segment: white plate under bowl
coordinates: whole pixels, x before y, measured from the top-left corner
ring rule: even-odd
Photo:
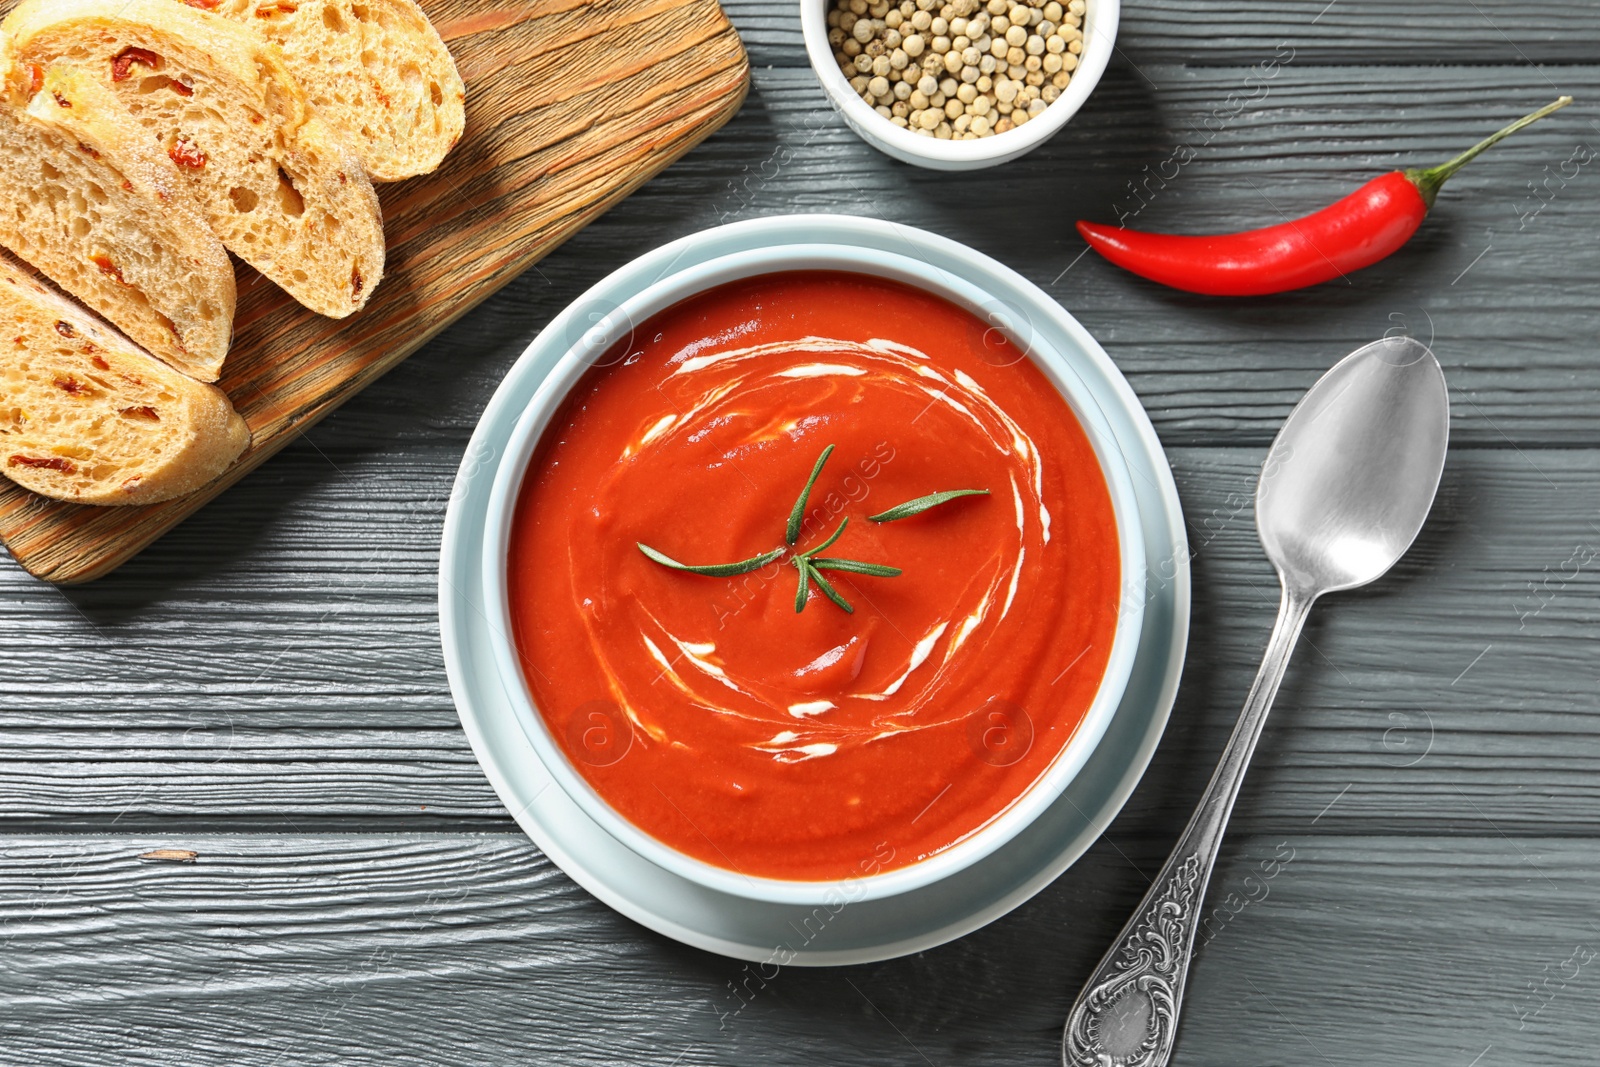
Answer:
[[[559,867],[606,903],[649,928],[694,946],[742,959],[804,965],[856,964],[927,949],[978,928],[1022,903],[1053,880],[1090,846],[1120,809],[1145,768],[1167,721],[1181,671],[1189,616],[1188,548],[1175,487],[1158,439],[1131,389],[1092,336],[1020,275],[954,242],[911,228],[870,219],[800,214],[743,222],[704,231],[649,252],[608,276],[557,316],[519,358],[488,405],[467,450],[448,509],[441,553],[440,602],[441,632],[450,684],[464,728],[485,773],[522,828]],[[1092,755],[1058,798],[1017,835],[981,862],[934,884],[884,900],[856,900],[847,894],[832,905],[773,904],[716,892],[654,865],[604,831],[554,781],[517,721],[489,647],[500,625],[482,610],[482,549],[491,487],[515,425],[543,379],[574,343],[642,289],[690,265],[746,249],[819,242],[900,251],[977,284],[1012,309],[1042,300],[1045,311],[1021,325],[1071,361],[1101,409],[1133,476],[1147,559],[1146,604],[1139,649],[1124,698]]]
[[[650,835],[616,812],[570,762],[523,682],[521,655],[510,637],[513,611],[506,573],[517,501],[536,448],[575,385],[609,353],[630,350],[613,344],[613,338],[643,328],[650,318],[687,299],[723,285],[784,271],[846,271],[905,284],[955,303],[1007,333],[1013,332],[986,290],[919,259],[881,248],[813,242],[769,245],[686,265],[632,297],[559,360],[520,415],[503,451],[489,499],[480,572],[485,613],[496,626],[489,640],[510,702],[525,734],[556,781],[609,834],[658,866],[721,893],[781,904],[829,903],[846,893],[857,902],[914,891],[986,859],[1056,800],[1094,751],[1123,698],[1142,634],[1146,564],[1141,524],[1130,472],[1105,415],[1070,359],[1025,328],[1012,338],[1059,393],[1089,437],[1114,510],[1123,579],[1112,646],[1094,696],[1066,745],[1021,796],[964,840],[928,858],[881,873],[844,880],[796,881],[750,876],[689,857]]]

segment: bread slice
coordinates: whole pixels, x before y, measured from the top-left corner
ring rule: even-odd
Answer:
[[[220,389],[191,380],[144,351],[32,277],[8,256],[0,256],[0,472],[24,487],[55,499],[91,504],[144,504],[186,494],[216,477],[238,457],[250,440],[246,425]]]
[[[362,307],[383,275],[384,243],[378,199],[359,160],[326,123],[314,115],[276,47],[231,19],[166,0],[24,0],[2,24],[16,62],[44,68],[69,67],[108,87],[165,152],[225,245],[310,309],[338,319]]]
[[[216,12],[253,28],[281,49],[286,64],[301,85],[317,113],[345,137],[374,181],[395,181],[433,171],[459,139],[464,126],[464,87],[445,43],[413,0],[174,0]]]
[[[226,252],[195,209],[182,203],[175,166],[152,148],[144,131],[118,114],[110,92],[56,84],[59,98],[41,91],[29,103],[29,93],[44,86],[39,70],[0,67],[0,243],[57,281],[151,351],[198,378],[215,381],[230,342],[235,303],[234,271]]]

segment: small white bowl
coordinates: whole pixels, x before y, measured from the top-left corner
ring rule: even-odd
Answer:
[[[875,111],[852,87],[840,71],[827,38],[826,16],[830,0],[800,0],[801,25],[808,58],[829,100],[849,124],[865,141],[898,160],[932,169],[957,171],[983,168],[1007,162],[1028,153],[1053,136],[1080,109],[1100,79],[1114,50],[1120,14],[1120,0],[1087,0],[1083,28],[1085,46],[1067,89],[1039,116],[1007,132],[969,141],[943,140],[903,130]]]
[[[595,308],[570,337],[572,345],[537,390],[512,431],[494,479],[487,508],[481,563],[485,615],[493,632],[491,646],[499,677],[516,719],[558,787],[611,836],[639,856],[684,879],[731,896],[777,904],[825,904],[847,889],[849,900],[879,899],[922,888],[982,860],[1020,833],[1062,793],[1097,747],[1127,688],[1143,624],[1146,569],[1143,533],[1132,479],[1105,414],[1066,357],[1037,343],[1030,322],[1047,318],[1048,310],[1008,305],[965,278],[898,252],[830,244],[792,244],[732,253],[691,266],[648,287],[620,305]],[[788,270],[841,270],[896,280],[942,296],[990,321],[1025,351],[1072,408],[1090,440],[1106,480],[1116,524],[1123,581],[1111,651],[1095,697],[1072,738],[1030,788],[970,837],[931,857],[887,872],[842,882],[786,880],[752,877],[689,857],[648,834],[615,811],[571,764],[530,697],[515,644],[506,571],[515,505],[538,442],[568,393],[612,346],[653,315],[708,288],[755,276]],[[895,227],[911,251],[920,231]],[[963,250],[976,263],[993,264],[978,252]]]

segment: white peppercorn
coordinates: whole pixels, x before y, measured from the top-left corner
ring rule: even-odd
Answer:
[[[967,140],[1008,132],[1035,118],[1062,94],[1083,49],[1080,0],[829,0],[828,39],[836,61],[853,88],[879,115],[922,136]]]

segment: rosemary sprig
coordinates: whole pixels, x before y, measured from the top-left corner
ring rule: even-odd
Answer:
[[[963,489],[937,492],[905,502],[878,514],[869,516],[869,520],[875,522],[889,522],[913,516],[960,497],[991,494],[988,489]]]
[[[847,516],[832,535],[819,545],[798,554],[797,558],[809,559],[836,542],[847,527],[849,520]]]
[[[824,465],[834,450],[834,446],[830,443],[823,451],[816,462],[802,490],[794,504],[788,517],[786,528],[786,544],[791,546],[795,544],[799,537],[806,507],[810,493],[821,472]]]
[[[828,571],[875,577],[897,577],[903,573],[900,568],[877,563],[819,555],[842,537],[850,520],[846,516],[830,536],[814,547],[795,553],[790,561],[798,572],[795,613],[803,612],[812,585],[843,611],[853,614],[854,608],[822,573]],[[778,559],[799,540],[810,494],[835,447],[829,444],[821,453],[788,516],[785,533],[785,545],[744,560],[725,564],[693,565],[682,563],[647,545],[636,541],[637,547],[646,557],[659,564],[678,571],[713,577],[731,577],[756,571]],[[989,490],[964,489],[938,492],[903,503],[869,518],[873,522],[887,522],[915,515],[959,497],[989,494]]]
[[[803,570],[810,570],[811,578],[822,592],[836,605],[849,614],[853,614],[853,606],[840,595],[815,567],[809,559],[802,564]]]
[[[806,603],[812,569],[809,563],[796,560],[797,569],[799,574],[795,605],[795,610],[797,614],[803,611]]]
[[[841,558],[814,557],[809,560],[811,567],[820,570],[831,570],[880,577],[894,577],[902,574],[902,570],[896,567]]]
[[[673,559],[645,544],[636,542],[637,546],[644,555],[657,563],[675,570],[706,576],[723,577],[740,575],[757,570],[778,559],[786,551],[786,547],[780,547],[747,559],[731,563],[707,565],[688,565]]]
[[[902,573],[901,569],[885,565],[835,557],[822,557],[817,554],[833,544],[841,537],[848,525],[849,520],[847,516],[832,535],[821,543],[794,556],[791,561],[799,573],[799,580],[796,599],[796,613],[804,611],[809,585],[814,583],[825,596],[847,613],[853,613],[853,606],[843,598],[821,572],[829,570],[879,577],[895,577]]]

